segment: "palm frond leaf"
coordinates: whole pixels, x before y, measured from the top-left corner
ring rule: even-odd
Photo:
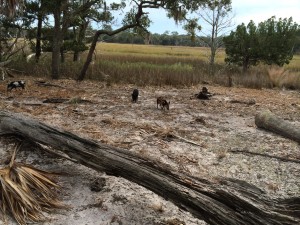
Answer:
[[[27,224],[27,222],[39,222],[45,220],[44,212],[48,212],[54,209],[67,207],[59,201],[58,194],[61,187],[59,186],[55,178],[60,174],[44,171],[33,167],[33,166],[21,163],[15,162],[16,150],[15,150],[12,156],[11,161],[8,166],[4,168],[0,168],[0,213],[2,213],[2,220],[6,221],[6,215],[8,214],[12,215],[17,222],[21,225]]]

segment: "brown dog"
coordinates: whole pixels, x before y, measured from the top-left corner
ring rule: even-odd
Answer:
[[[157,100],[157,109],[159,104],[162,110],[163,108],[163,111],[166,107],[167,111],[168,109],[169,111],[170,101],[168,102],[162,97],[158,97]]]

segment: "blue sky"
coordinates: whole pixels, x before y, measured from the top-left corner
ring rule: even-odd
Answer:
[[[234,16],[234,22],[236,26],[242,23],[248,24],[252,20],[256,23],[258,23],[266,20],[273,16],[276,16],[276,18],[286,18],[293,17],[293,21],[300,24],[300,0],[232,0],[232,5]],[[149,30],[153,33],[163,33],[166,31],[176,31],[180,34],[184,34],[187,33],[183,30],[181,25],[176,25],[174,21],[167,18],[164,10],[160,10],[154,9],[150,15],[151,19],[153,22],[151,25]]]

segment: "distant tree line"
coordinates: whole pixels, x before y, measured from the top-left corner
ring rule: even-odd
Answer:
[[[112,37],[107,36],[103,36],[102,41],[104,41],[110,43],[116,43],[137,44],[148,44],[155,45],[176,46],[204,46],[204,42],[199,39],[195,40],[192,40],[190,35],[186,34],[180,34],[176,31],[172,32],[167,31],[162,34],[155,33],[153,34],[149,34],[149,38],[146,38],[136,33],[133,33],[129,31],[124,31]],[[205,38],[209,39],[209,37],[202,37]]]
[[[189,34],[180,34],[176,31],[172,32],[167,31],[162,34],[155,33],[150,35],[150,41],[147,43],[154,45],[180,46],[190,46],[207,47],[205,40],[209,40],[211,38],[202,36],[193,40]],[[143,36],[133,33],[129,31],[124,31],[112,37],[108,36],[102,36],[101,41],[110,43],[114,43],[135,44],[145,44],[146,40]],[[300,53],[300,30],[295,31],[295,37],[294,45],[292,51],[298,54]],[[225,47],[223,37],[219,39],[222,43],[221,46]],[[227,35],[226,37],[231,35]]]

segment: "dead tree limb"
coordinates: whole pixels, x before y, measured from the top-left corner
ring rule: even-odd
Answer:
[[[143,186],[161,196],[171,201],[179,207],[188,211],[196,217],[205,220],[208,224],[219,225],[292,225],[300,224],[300,198],[295,198],[279,200],[270,198],[265,192],[250,184],[244,181],[234,179],[222,178],[217,178],[213,180],[193,177],[185,174],[173,172],[170,168],[148,159],[144,159],[137,155],[124,149],[114,147],[79,137],[74,134],[51,127],[45,124],[19,114],[0,111],[0,135],[13,135],[28,141],[44,145],[49,146],[62,152],[81,164],[99,171],[105,172],[110,175],[122,177]]]
[[[258,128],[262,128],[273,132],[293,140],[299,143],[300,143],[300,127],[297,127],[293,124],[278,117],[268,110],[266,110],[259,113],[255,116],[255,124],[256,124]]]
[[[3,67],[7,65],[11,62],[11,60],[7,60],[7,61],[0,62],[0,67]]]
[[[263,153],[253,152],[245,150],[240,150],[236,149],[234,150],[229,150],[229,152],[236,154],[240,154],[251,155],[260,156],[274,159],[286,162],[300,163],[300,160],[299,159],[295,159],[284,157],[283,157],[272,155],[267,154]]]

